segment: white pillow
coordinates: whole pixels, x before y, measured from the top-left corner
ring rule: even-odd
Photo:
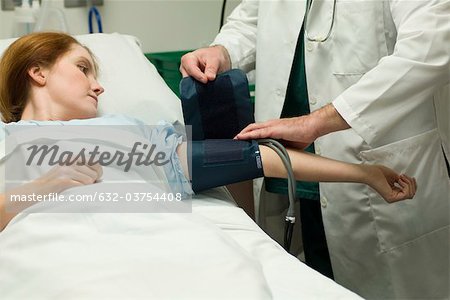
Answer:
[[[80,42],[90,48],[96,57],[100,69],[99,82],[106,89],[99,99],[99,114],[123,114],[138,118],[151,126],[162,120],[173,122],[178,121],[183,123],[181,104],[177,96],[171,91],[152,64],[146,58],[141,51],[138,39],[132,36],[115,33],[111,34],[92,34],[75,36]],[[0,40],[0,55],[12,43],[15,39]]]

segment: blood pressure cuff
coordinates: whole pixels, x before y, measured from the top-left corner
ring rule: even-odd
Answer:
[[[191,173],[193,191],[197,193],[210,188],[247,180],[264,176],[258,143],[254,141],[226,140],[205,140],[203,141],[193,141],[188,143],[188,153],[192,153],[192,159],[189,163],[189,169]]]
[[[197,81],[191,77],[183,78],[180,83],[180,94],[185,124],[192,126],[192,140],[217,139],[231,139],[250,123],[254,123],[253,105],[250,99],[247,77],[240,69],[233,69],[217,75],[216,79],[205,84]]]

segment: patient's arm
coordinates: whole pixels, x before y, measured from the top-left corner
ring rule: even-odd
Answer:
[[[10,195],[47,195],[51,193],[59,193],[69,188],[83,185],[92,184],[102,176],[102,168],[98,164],[90,166],[88,165],[82,165],[80,166],[75,164],[68,166],[56,166],[39,178],[30,182],[7,191],[6,194],[0,194],[0,231],[2,231],[11,220],[15,216],[21,211],[36,203],[31,201],[23,201],[13,202],[8,200]]]
[[[8,200],[10,195],[23,195],[42,194],[40,195],[48,194],[44,191],[47,190],[49,194],[51,192],[51,188],[47,189],[46,185],[39,185],[36,180],[13,189],[8,190],[5,194],[0,194],[0,231],[2,231],[11,220],[15,216],[21,211],[35,204],[35,202],[28,201],[10,202]]]
[[[294,175],[297,180],[317,182],[354,182],[367,184],[374,189],[388,202],[394,202],[414,197],[416,189],[416,183],[414,179],[404,175],[400,175],[388,168],[380,165],[374,165],[352,164],[329,159],[313,154],[308,153],[300,150],[287,148],[294,171]],[[260,145],[259,148],[261,154],[264,176],[270,177],[287,178],[287,173],[283,164],[279,157],[273,150],[268,147]],[[186,177],[189,178],[188,166],[187,165],[186,142],[178,147],[177,152],[184,170]],[[220,166],[213,170],[224,179],[220,183],[223,185],[235,182],[234,178],[227,178],[228,174],[221,173]],[[202,175],[202,169],[197,173],[196,177]],[[204,169],[207,172],[212,171]]]
[[[297,180],[318,182],[348,182],[363,183],[368,185],[374,189],[388,202],[394,202],[412,198],[416,190],[416,180],[405,175],[400,175],[388,168],[380,165],[351,164],[326,158],[296,149],[287,149],[290,157],[295,177]],[[281,160],[277,154],[269,148],[261,145],[260,148],[265,176],[270,177],[287,178],[287,173]]]

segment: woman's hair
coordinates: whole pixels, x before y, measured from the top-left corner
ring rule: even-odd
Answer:
[[[28,74],[29,69],[36,66],[51,68],[57,61],[60,57],[69,52],[74,44],[82,46],[76,39],[69,35],[63,33],[49,32],[42,32],[40,33],[34,33],[21,37],[9,46],[4,53],[0,61],[0,113],[3,121],[7,123],[19,121],[23,112],[29,96],[31,85],[31,79]],[[91,55],[93,54],[85,47]]]

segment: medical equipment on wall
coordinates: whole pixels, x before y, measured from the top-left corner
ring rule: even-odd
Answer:
[[[327,41],[329,38],[332,32],[334,24],[335,19],[336,5],[336,0],[333,0],[333,4],[331,20],[327,34],[323,37],[324,36],[318,36],[312,37],[309,35],[308,28],[309,27],[308,22],[313,0],[307,0],[307,4],[305,16],[304,20],[305,34],[306,37],[308,41],[321,43]],[[322,2],[321,5],[325,5]]]
[[[190,77],[183,78],[180,84],[180,93],[185,124],[192,126],[192,142],[188,142],[188,153],[192,155],[192,160],[188,163],[192,178],[192,188],[196,193],[206,189],[264,176],[259,148],[259,144],[267,146],[277,153],[287,171],[288,177],[288,189],[289,207],[285,221],[284,248],[289,251],[291,243],[295,221],[295,213],[296,183],[288,153],[282,144],[272,139],[267,139],[248,141],[233,140],[233,137],[249,124],[254,122],[253,108],[250,99],[247,77],[241,70],[235,69],[217,75],[216,79],[205,84],[201,83]]]
[[[34,28],[37,16],[39,13],[39,0],[33,0],[31,4],[29,0],[23,0],[21,6],[15,7],[14,12],[15,27],[14,28],[13,37],[17,37],[28,34],[32,32]]]
[[[89,33],[94,33],[93,24],[93,19],[95,16],[95,18],[97,25],[98,33],[103,33],[101,16],[99,11],[98,10],[95,6],[92,6],[89,11],[88,20],[89,29]]]
[[[40,12],[37,17],[36,24],[33,31],[37,32],[42,31],[55,31],[68,32],[68,27],[64,12],[60,9],[52,6],[52,0],[42,0],[42,4],[41,7]]]

